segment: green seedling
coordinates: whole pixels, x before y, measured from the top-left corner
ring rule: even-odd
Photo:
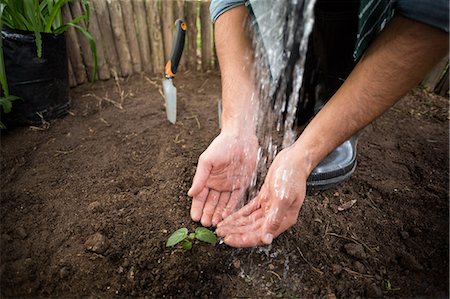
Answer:
[[[198,227],[193,233],[189,233],[188,228],[181,228],[174,232],[168,239],[166,243],[166,247],[172,247],[176,245],[181,243],[183,250],[187,251],[192,249],[193,243],[196,239],[200,241],[208,243],[215,246],[217,242],[217,238],[214,233],[207,229],[202,227]]]
[[[390,280],[387,280],[386,283],[386,291],[398,291],[401,289],[399,288],[394,288],[391,283]]]

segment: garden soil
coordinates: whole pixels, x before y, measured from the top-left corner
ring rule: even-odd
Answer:
[[[1,232],[0,296],[5,297],[83,297],[102,298],[125,297],[208,298],[315,297],[319,298],[378,297],[448,297],[449,268],[448,137],[448,100],[417,89],[410,93],[390,111],[363,131],[358,146],[358,166],[351,180],[332,190],[308,195],[295,226],[275,240],[272,248],[234,249],[223,245],[195,244],[190,252],[165,247],[165,242],[172,231],[184,226],[192,230],[199,226],[189,218],[190,198],[186,195],[193,177],[198,157],[218,133],[217,101],[220,95],[220,78],[215,72],[207,74],[181,73],[176,80],[179,105],[177,124],[171,125],[166,119],[160,79],[137,75],[124,80],[86,84],[71,90],[72,108],[67,117],[40,126],[14,129],[1,132]]]

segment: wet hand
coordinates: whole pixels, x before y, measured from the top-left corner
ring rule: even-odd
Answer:
[[[264,183],[258,195],[251,201],[241,209],[228,217],[218,224],[216,232],[218,236],[224,237],[224,241],[227,245],[235,247],[250,247],[271,244],[273,239],[278,236],[296,223],[300,209],[303,203],[306,192],[306,180],[308,176],[307,172],[300,162],[293,148],[287,148],[279,153],[270,167]]]
[[[193,197],[191,208],[191,218],[195,221],[200,221],[203,226],[208,227],[216,224],[233,212],[237,205],[241,202],[254,174],[256,166],[258,144],[257,137],[253,134],[246,136],[240,136],[233,134],[221,133],[200,156],[197,167],[192,186],[188,192],[189,196]]]

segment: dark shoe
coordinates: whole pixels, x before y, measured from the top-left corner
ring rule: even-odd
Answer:
[[[307,190],[326,190],[334,187],[350,178],[356,167],[356,153],[357,137],[353,135],[353,137],[341,144],[323,160],[319,164],[312,172],[308,178],[307,183]]]

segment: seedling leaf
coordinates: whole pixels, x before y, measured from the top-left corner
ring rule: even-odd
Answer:
[[[214,233],[207,229],[202,227],[200,227],[195,230],[195,238],[199,240],[213,245],[213,246],[217,243],[217,239]]]
[[[190,233],[188,237],[190,240],[194,240],[195,238],[195,233]]]
[[[179,243],[185,239],[187,237],[188,233],[188,229],[186,228],[180,228],[171,235],[168,239],[166,245],[166,247],[171,247]]]
[[[182,248],[186,251],[188,251],[192,249],[192,242],[188,241],[186,241],[182,244]]]

